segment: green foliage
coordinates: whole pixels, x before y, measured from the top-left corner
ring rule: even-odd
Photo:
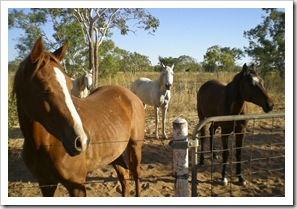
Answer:
[[[151,71],[151,63],[148,57],[140,54],[136,52],[130,53],[132,52],[123,51],[121,63],[121,71],[126,72],[131,72],[134,74],[137,72]]]
[[[42,29],[42,27],[46,21],[46,17],[41,13],[40,12],[32,13],[26,13],[22,10],[18,10],[14,9],[9,11],[8,19],[9,29],[13,28],[17,28],[22,29],[25,33],[21,33],[19,38],[18,39],[18,44],[14,47],[18,50],[19,54],[18,58],[22,59],[30,53],[32,47],[35,43],[36,40],[41,36],[45,36],[45,32]],[[44,44],[48,47],[48,41]]]
[[[202,66],[192,57],[187,55],[182,55],[177,58],[171,57],[163,57],[159,56],[159,65],[157,66],[155,66],[155,71],[162,71],[161,64],[163,64],[166,66],[172,66],[174,63],[174,71],[177,72],[195,72],[200,71],[202,70]]]
[[[243,55],[243,52],[239,49],[238,48],[222,47],[216,45],[209,48],[208,48],[206,53],[204,56],[204,60],[202,64],[206,72],[225,71],[229,71],[234,69],[236,60],[240,59]]]
[[[9,10],[9,29],[14,28],[22,29],[25,32],[20,36],[16,47],[19,52],[20,58],[24,58],[29,53],[31,48],[39,37],[42,36],[46,47],[51,49],[56,48],[64,43],[67,38],[70,42],[64,62],[64,66],[66,71],[70,76],[81,70],[82,68],[93,69],[93,81],[95,88],[98,84],[98,77],[102,77],[117,72],[117,65],[119,61],[119,57],[113,57],[112,53],[100,54],[108,51],[108,47],[104,49],[100,49],[102,44],[104,45],[105,37],[112,37],[111,29],[116,29],[120,30],[121,34],[125,35],[131,32],[135,33],[134,29],[142,29],[151,33],[155,32],[159,25],[159,20],[151,15],[146,9],[138,8],[76,8],[70,9],[64,8],[56,9],[52,8],[39,9],[37,8],[28,10]],[[133,54],[132,59],[136,69],[147,67],[144,64],[147,59],[138,54]],[[50,22],[54,32],[53,37],[49,37],[43,27]]]
[[[172,66],[173,64],[177,65],[176,64],[178,60],[178,58],[168,57],[163,57],[159,56],[158,58],[159,62],[159,68],[156,69],[156,71],[160,71],[162,70],[161,65],[162,64],[166,66]]]
[[[280,77],[284,77],[285,73],[285,12],[279,11],[276,9],[262,9],[268,14],[263,16],[263,22],[258,25],[254,28],[248,31],[244,31],[244,37],[249,40],[249,46],[245,48],[245,52],[254,59],[260,70],[262,74],[266,74],[269,72],[278,71],[280,76]]]

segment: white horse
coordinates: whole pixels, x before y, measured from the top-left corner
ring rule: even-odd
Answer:
[[[73,86],[72,93],[75,96],[80,98],[84,98],[88,96],[90,93],[90,89],[91,91],[93,81],[92,76],[92,69],[88,72],[84,70],[84,74],[79,77],[76,79],[71,79],[72,81]]]
[[[133,82],[130,87],[130,90],[140,98],[142,102],[146,105],[154,106],[155,116],[155,136],[158,140],[159,137],[158,132],[158,123],[159,121],[158,116],[158,111],[160,106],[162,109],[162,133],[164,138],[168,138],[165,132],[165,127],[166,117],[168,106],[170,99],[170,89],[173,83],[173,79],[174,71],[173,73],[174,63],[171,67],[165,66],[162,63],[163,70],[160,75],[158,79],[153,81],[147,78],[141,78]]]

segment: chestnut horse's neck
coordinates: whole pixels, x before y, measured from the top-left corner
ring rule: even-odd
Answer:
[[[247,112],[246,111],[246,107],[245,102],[242,97],[240,90],[241,73],[238,73],[231,82],[227,84],[225,92],[225,97],[226,101],[225,110],[224,110],[226,114],[231,115],[236,115]]]

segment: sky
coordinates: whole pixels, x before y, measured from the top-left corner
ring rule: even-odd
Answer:
[[[159,27],[153,36],[146,31],[139,29],[134,33],[130,33],[126,36],[120,35],[119,31],[114,30],[111,39],[115,42],[116,46],[131,52],[136,52],[149,57],[152,65],[158,65],[158,56],[165,57],[178,57],[182,55],[187,55],[195,58],[197,62],[202,62],[207,49],[215,45],[223,47],[238,48],[243,49],[248,46],[248,39],[243,37],[243,33],[255,27],[262,22],[261,16],[266,13],[260,8],[192,8],[189,6],[185,8],[170,8],[166,7],[154,8],[148,7],[146,8],[151,14],[159,19],[160,23]],[[8,60],[13,60],[17,54],[15,47],[17,39],[20,35],[21,31],[16,29],[8,30],[8,45],[9,49]],[[248,57],[244,57],[236,63],[241,65],[252,60]]]
[[[248,47],[248,39],[244,38],[243,33],[255,27],[262,22],[261,16],[263,13],[262,9],[193,9],[189,8],[181,9],[160,9],[148,9],[149,12],[160,20],[160,26],[154,35],[148,35],[146,31],[139,31],[135,34],[131,34],[128,36],[122,36],[117,33],[115,33],[112,39],[118,47],[131,51],[135,51],[149,57],[153,65],[157,64],[158,60],[158,56],[167,57],[178,57],[182,55],[187,55],[193,57],[199,62],[203,61],[203,57],[207,51],[207,49],[215,45],[218,45],[222,47],[239,48]],[[246,56],[243,61],[250,60]]]

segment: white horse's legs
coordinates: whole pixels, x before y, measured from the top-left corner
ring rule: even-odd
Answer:
[[[166,116],[168,107],[166,104],[166,106],[162,108],[162,130],[163,138],[167,139],[168,138],[166,132],[165,134],[165,130]]]
[[[158,112],[159,108],[155,106],[154,105],[155,117],[155,138],[158,139],[159,139],[158,130],[158,123],[159,121],[158,116]]]

